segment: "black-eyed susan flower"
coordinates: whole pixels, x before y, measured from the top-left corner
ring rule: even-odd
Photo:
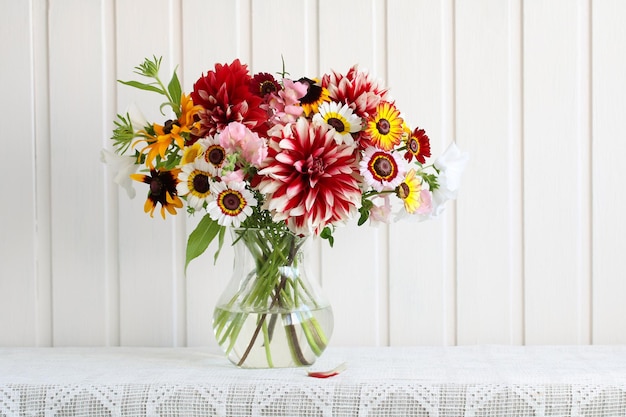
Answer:
[[[360,131],[362,127],[361,119],[355,115],[348,105],[335,102],[328,102],[321,104],[318,108],[318,112],[313,117],[313,122],[318,123],[324,123],[333,128],[335,132],[334,137],[337,144],[345,144],[350,145],[354,144],[354,139],[351,133],[356,133]]]
[[[424,164],[426,161],[426,157],[431,157],[431,152],[429,139],[424,130],[419,128],[417,128],[407,136],[406,143],[406,152],[403,157],[410,163],[414,157],[419,163]]]
[[[213,220],[217,221],[220,226],[228,226],[239,227],[244,220],[253,213],[252,207],[257,206],[257,201],[251,191],[247,189],[244,182],[234,182],[227,183],[223,181],[211,183],[211,196],[207,206],[207,211]]]
[[[360,162],[360,172],[366,183],[377,191],[392,190],[396,188],[402,180],[406,171],[406,165],[403,159],[399,158],[395,154],[370,146],[363,152],[363,156]]]
[[[187,163],[181,167],[181,171],[178,175],[179,182],[177,185],[177,189],[178,195],[185,197],[188,205],[196,210],[201,209],[208,200],[210,196],[211,174],[201,169],[197,159],[196,162]]]
[[[399,110],[391,103],[386,101],[380,103],[376,109],[376,114],[368,120],[366,132],[373,144],[381,149],[389,151],[399,144],[400,144],[403,133],[403,120],[400,116]]]
[[[147,144],[141,151],[147,154],[145,163],[150,167],[154,167],[154,161],[157,156],[164,158],[169,147],[174,143],[181,149],[183,149],[188,136],[197,124],[195,117],[201,107],[193,104],[193,102],[189,96],[183,94],[181,97],[181,112],[179,118],[167,120],[162,126],[156,123],[153,124],[154,135],[150,135],[144,132],[144,140]]]
[[[322,87],[318,81],[304,77],[298,80],[298,81],[307,85],[307,93],[299,100],[304,112],[307,117],[314,113],[318,113],[318,108],[322,103],[330,101],[328,89]]]
[[[137,181],[145,183],[149,185],[149,192],[144,207],[144,211],[152,217],[157,204],[161,204],[161,216],[165,219],[165,211],[175,216],[177,208],[182,208],[183,204],[177,194],[178,175],[181,169],[163,170],[152,169],[149,175],[141,174],[132,174],[131,178]]]

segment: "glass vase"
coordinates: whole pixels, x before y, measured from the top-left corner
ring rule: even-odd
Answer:
[[[331,306],[323,295],[316,280],[310,274],[306,267],[307,238],[298,236],[288,232],[278,232],[272,229],[232,229],[234,251],[234,265],[232,277],[217,303],[213,316],[213,330],[218,343],[231,362],[242,368],[264,368],[309,366],[321,355],[327,345],[333,329],[333,315]]]

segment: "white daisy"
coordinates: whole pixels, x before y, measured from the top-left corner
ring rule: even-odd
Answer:
[[[226,183],[223,181],[211,183],[211,196],[207,206],[207,210],[213,220],[217,221],[220,226],[228,226],[239,227],[242,221],[252,214],[252,207],[257,205],[257,201],[254,197],[251,191],[246,188],[244,182],[234,182]]]
[[[199,152],[196,158],[199,164],[200,169],[210,173],[212,177],[221,176],[221,171],[227,159],[227,153],[223,146],[220,143],[218,134],[200,139],[193,145],[201,147],[201,152]]]
[[[194,162],[185,164],[181,168],[178,178],[180,182],[177,185],[177,192],[179,196],[185,196],[187,200],[188,205],[196,210],[201,209],[210,196],[210,179],[211,177],[209,172],[204,171],[201,167],[201,162],[197,160]]]
[[[407,170],[407,166],[404,159],[384,150],[371,146],[364,151],[362,159],[359,164],[361,174],[364,178],[366,183],[377,191],[389,190],[393,190],[401,183],[405,176]]]
[[[360,118],[354,114],[351,108],[346,104],[342,106],[339,102],[325,102],[320,105],[317,112],[313,118],[313,122],[320,124],[327,124],[335,130],[334,138],[337,144],[342,144],[351,145],[355,143],[351,133],[358,133],[362,128],[362,124]]]

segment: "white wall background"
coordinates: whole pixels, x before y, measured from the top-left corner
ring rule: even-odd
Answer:
[[[156,114],[157,97],[117,84],[116,79],[133,79],[132,69],[147,56],[162,55],[166,71],[179,65],[179,74],[187,92],[202,72],[238,57],[250,64],[252,71],[279,72],[283,55],[290,74],[316,76],[333,69],[345,71],[355,62],[385,81],[409,121],[427,129],[436,155],[453,140],[472,155],[459,199],[439,220],[420,224],[399,223],[386,228],[350,227],[337,232],[335,249],[317,244],[314,265],[337,315],[332,345],[583,344],[626,343],[626,231],[622,168],[626,145],[623,125],[626,112],[626,2],[619,0],[234,0],[0,0],[0,74],[2,122],[0,232],[0,346],[126,345],[185,346],[215,345],[210,326],[213,304],[228,278],[231,261],[226,251],[214,267],[211,254],[193,263],[183,275],[185,237],[197,221],[182,214],[166,221],[143,214],[143,188],[131,201],[111,183],[112,175],[99,160],[99,149],[108,147],[114,116],[134,100],[149,116]]]

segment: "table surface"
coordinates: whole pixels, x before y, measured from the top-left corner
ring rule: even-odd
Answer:
[[[49,416],[91,415],[114,416],[138,415],[183,416],[549,416],[626,416],[626,346],[459,346],[455,347],[329,348],[312,368],[296,368],[261,370],[238,369],[219,353],[199,348],[0,348],[0,416],[44,415]],[[307,376],[307,370],[328,370],[343,362],[347,362],[347,370],[332,378],[320,379]]]

